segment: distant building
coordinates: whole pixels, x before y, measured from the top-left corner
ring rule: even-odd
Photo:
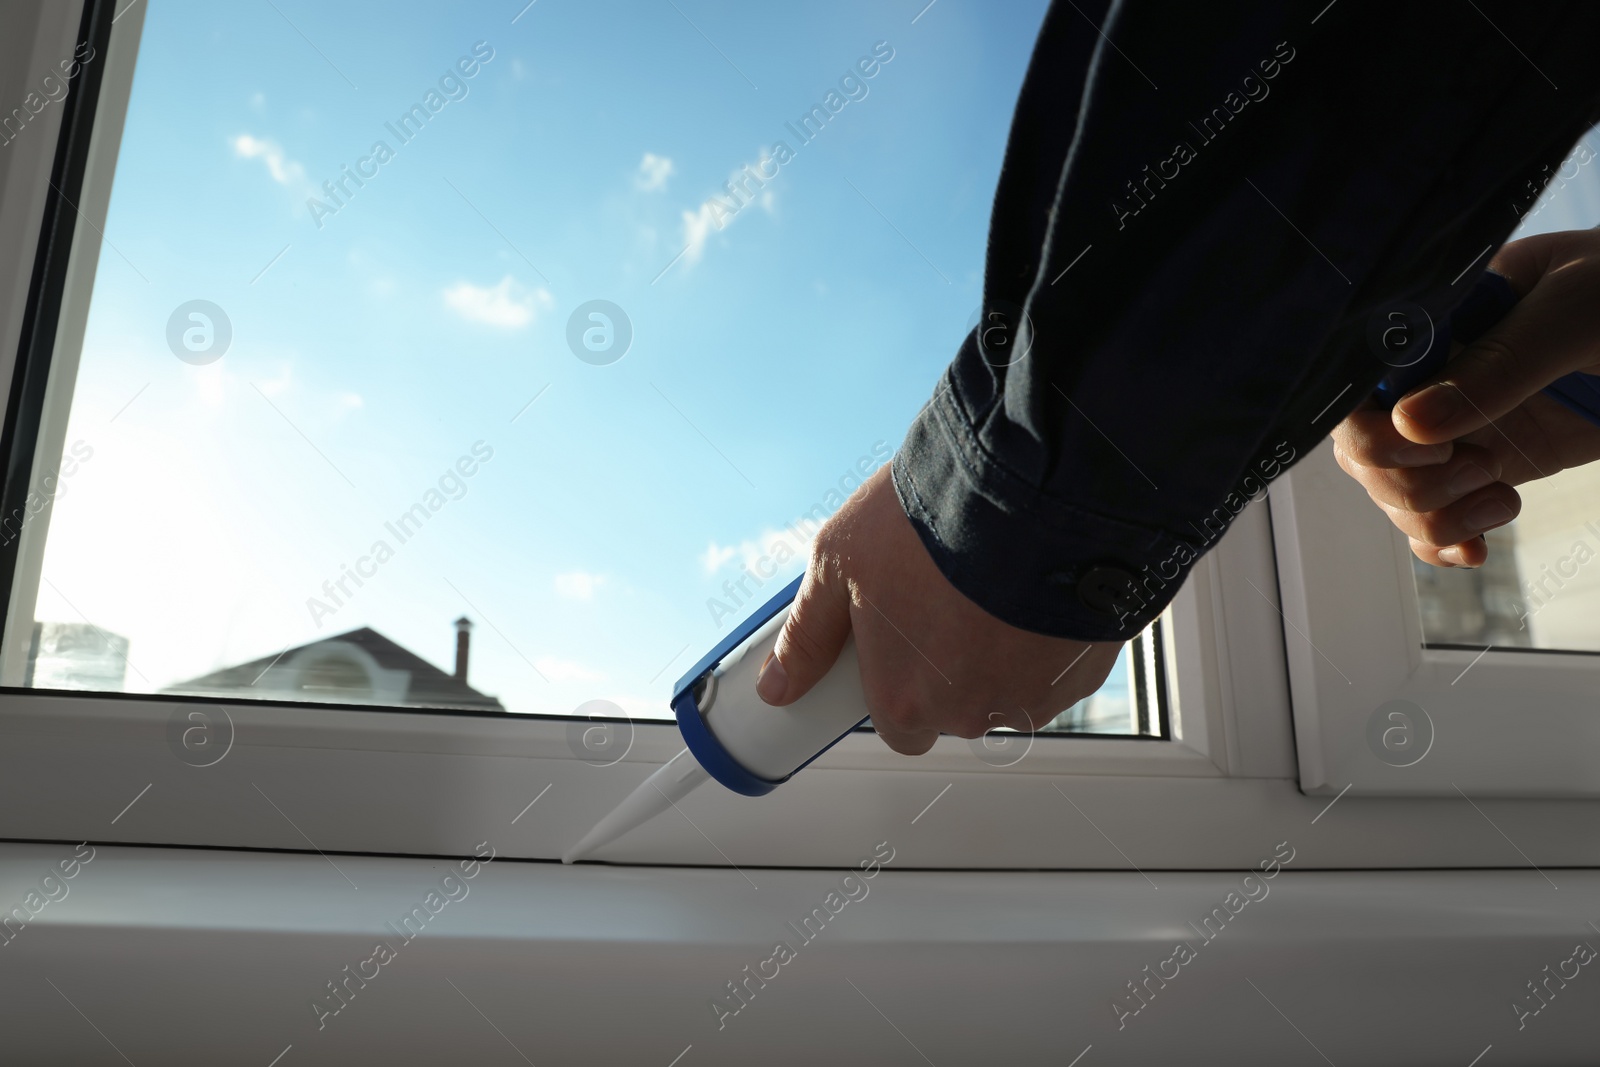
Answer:
[[[464,617],[456,621],[456,671],[449,675],[375,630],[364,627],[165,687],[163,693],[231,698],[270,699],[505,712],[502,702],[473,688],[466,683],[472,623]]]
[[[1534,648],[1600,652],[1600,503],[1600,463],[1589,463],[1517,487],[1524,505],[1516,521],[1516,553],[1526,614],[1526,630]]]
[[[34,621],[24,686],[41,688],[119,692],[123,690],[130,642],[127,638],[103,630],[89,623]]]
[[[1519,561],[1524,554],[1518,534],[1519,525],[1502,527],[1485,534],[1489,556],[1481,568],[1438,568],[1413,558],[1412,562],[1425,643],[1431,645],[1529,647],[1534,641],[1523,620],[1529,609],[1521,588]]]

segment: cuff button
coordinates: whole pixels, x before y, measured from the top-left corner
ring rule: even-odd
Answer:
[[[1089,570],[1080,580],[1077,586],[1077,592],[1080,602],[1090,609],[1107,614],[1118,614],[1120,607],[1134,600],[1134,580],[1132,575],[1122,568],[1109,566],[1097,566]]]

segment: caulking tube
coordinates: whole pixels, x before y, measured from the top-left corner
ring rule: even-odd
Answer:
[[[798,577],[697,663],[675,686],[671,703],[687,748],[654,773],[561,858],[572,863],[663,812],[709,778],[749,797],[767,794],[834,745],[869,716],[860,682],[854,640],[848,640],[832,670],[801,699],[781,709],[762,702],[755,689],[760,670],[774,647],[802,579]]]

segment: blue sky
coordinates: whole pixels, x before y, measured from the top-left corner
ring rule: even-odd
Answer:
[[[988,214],[1013,104],[1045,3],[942,0],[921,14],[925,0],[756,5],[705,0],[594,2],[505,3],[380,5],[150,0],[67,438],[94,447],[53,510],[42,594],[38,618],[92,621],[131,640],[128,688],[141,691],[366,624],[448,668],[456,615],[476,619],[472,682],[516,711],[565,713],[591,697],[658,714],[664,688],[734,621],[713,621],[706,601],[875,450],[893,450],[977,311]],[[206,367],[179,361],[166,346],[167,319],[180,304],[201,298],[222,307],[234,330],[228,352]],[[591,366],[567,348],[567,317],[595,298],[624,308],[635,336],[620,362]],[[477,444],[493,454],[404,546],[385,529]],[[788,129],[878,45],[894,52],[810,144]],[[386,129],[480,43],[492,53],[408,144]],[[794,156],[719,229],[703,206],[742,165],[758,165],[783,140]],[[319,229],[306,202],[380,140],[394,153]],[[330,617],[314,620],[307,602],[382,539],[395,551]],[[775,591],[798,561],[765,584]]]

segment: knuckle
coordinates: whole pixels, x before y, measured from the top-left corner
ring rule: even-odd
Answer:
[[[1438,495],[1436,480],[1406,472],[1402,473],[1397,472],[1389,478],[1391,504],[1406,512],[1419,513],[1429,511],[1435,504],[1435,499]]]
[[[1336,462],[1344,472],[1359,481],[1358,466],[1351,456],[1345,443],[1336,435],[1334,439],[1333,454]]]
[[[1382,505],[1391,506],[1396,504],[1398,499],[1395,480],[1385,473],[1364,467],[1355,478],[1373,501]]]
[[[1335,458],[1341,468],[1349,476],[1364,487],[1370,488],[1375,485],[1382,484],[1385,479],[1391,476],[1389,469],[1380,464],[1370,463],[1363,458],[1349,451],[1335,449]]]
[[[1375,485],[1363,482],[1362,485],[1371,501],[1389,516],[1391,520],[1398,523],[1397,513],[1404,511],[1396,505],[1391,500],[1388,494],[1379,490]]]
[[[1420,527],[1419,516],[1415,513],[1408,512],[1380,503],[1379,506],[1394,526],[1409,538],[1415,541],[1425,540],[1425,533]]]
[[[879,735],[881,740],[892,750],[899,754],[912,756],[922,754],[906,738],[892,733],[879,730]]]
[[[1370,435],[1351,431],[1335,441],[1335,455],[1342,467],[1352,474],[1357,472],[1351,468],[1358,469],[1374,465],[1376,451]]]
[[[894,751],[900,754],[910,756],[917,756],[926,753],[932,746],[932,741],[925,738],[920,735],[909,735],[903,736],[891,735],[882,737],[886,744]]]
[[[910,733],[924,728],[924,717],[922,709],[914,700],[902,697],[888,700],[873,716],[892,732],[899,733]]]
[[[809,548],[808,559],[808,580],[827,580],[836,561],[833,551],[833,543],[837,535],[837,515],[833,515],[818,528]]]
[[[1448,501],[1445,477],[1438,470],[1431,468],[1399,469],[1370,472],[1361,481],[1372,499],[1391,513],[1417,514],[1432,511]]]

